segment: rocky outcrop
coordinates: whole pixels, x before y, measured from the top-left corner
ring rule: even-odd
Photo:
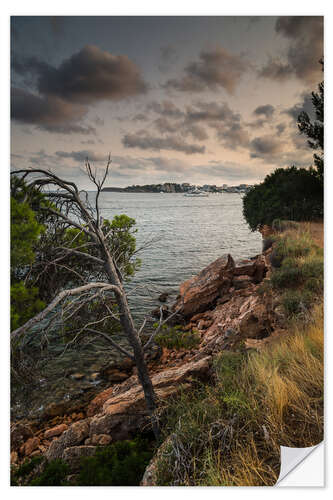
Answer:
[[[89,435],[90,430],[89,423],[89,419],[85,419],[71,425],[58,439],[53,440],[48,450],[47,449],[46,457],[49,461],[63,458],[63,453],[65,449],[71,447],[76,446],[82,443]]]
[[[64,424],[60,424],[58,425],[45,431],[44,437],[47,439],[53,438],[53,437],[61,435],[62,433],[68,429],[68,425]]]
[[[180,296],[174,307],[175,310],[181,307],[182,314],[185,318],[189,318],[198,313],[205,311],[214,305],[216,301],[230,286],[235,265],[233,258],[229,254],[218,259],[204,269],[197,275],[181,284],[180,289]]]
[[[30,425],[18,422],[19,423],[13,423],[11,426],[10,432],[11,450],[13,451],[17,451],[27,439],[33,437],[33,431]]]
[[[180,294],[173,308],[175,310],[181,307],[181,313],[186,320],[202,312],[209,310],[213,310],[217,305],[229,301],[234,290],[246,289],[252,285],[260,283],[263,279],[267,270],[265,259],[260,255],[256,258],[252,260],[242,261],[237,267],[232,257],[229,254],[218,259],[204,269],[197,275],[183,283],[180,287]]]
[[[107,445],[113,440],[128,439],[133,433],[149,423],[143,391],[135,375],[131,378],[107,391],[97,401],[96,397],[92,408],[96,414],[92,417],[80,421],[73,424],[58,438],[54,439],[46,453],[46,457],[49,461],[60,458],[70,462],[73,457],[74,469],[77,462],[76,457],[91,453],[95,445]],[[210,372],[210,356],[156,373],[151,378],[157,397],[162,401],[182,390],[186,390],[198,379],[207,379]]]

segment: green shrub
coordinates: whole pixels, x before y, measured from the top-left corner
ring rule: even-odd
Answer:
[[[63,460],[57,459],[46,464],[46,465],[42,473],[36,478],[31,480],[29,484],[31,486],[65,486],[70,484],[66,481],[66,477],[69,472],[69,466]]]
[[[96,453],[93,457],[85,457],[81,459],[80,473],[77,481],[77,485],[82,486],[138,486],[141,480],[146,467],[152,456],[152,450],[147,441],[139,438],[133,440],[119,441],[104,448],[98,449]]]
[[[12,486],[16,486],[22,481],[30,474],[32,473],[35,468],[39,465],[40,465],[43,460],[43,457],[34,457],[31,459],[26,459],[19,467],[15,468],[11,475],[11,484]]]
[[[200,342],[200,335],[195,330],[185,331],[179,326],[172,327],[165,325],[163,325],[160,333],[157,334],[155,338],[155,343],[161,347],[178,350],[181,349],[191,349],[197,346]]]
[[[308,309],[313,304],[314,300],[313,294],[308,290],[302,290],[304,291],[298,290],[289,290],[284,293],[282,297],[282,304],[284,308],[286,313],[289,317],[304,311]]]
[[[302,271],[299,267],[293,266],[289,266],[283,265],[281,268],[276,270],[272,273],[271,280],[272,287],[275,289],[281,289],[298,286],[303,281]]]

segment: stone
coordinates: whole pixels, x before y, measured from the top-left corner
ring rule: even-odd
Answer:
[[[113,383],[118,383],[122,382],[128,378],[128,373],[126,372],[119,371],[119,370],[114,368],[114,369],[103,372],[103,376]]]
[[[80,380],[84,378],[85,376],[85,374],[81,373],[75,373],[71,375],[71,379],[72,378],[76,380]]]
[[[36,437],[32,437],[27,440],[21,448],[20,450],[23,456],[24,455],[29,456],[31,453],[37,449],[40,443],[40,440]]]
[[[256,260],[254,264],[255,264],[255,268],[254,273],[252,277],[254,283],[258,284],[258,283],[262,282],[262,281],[266,275],[267,271],[267,268],[265,258],[261,255],[259,255]]]
[[[44,411],[44,415],[47,417],[62,416],[67,413],[67,407],[65,403],[64,402],[56,403],[53,402],[48,405]]]
[[[16,451],[12,451],[10,454],[10,463],[12,464],[16,464],[18,461],[18,453]]]
[[[197,275],[181,284],[180,289],[180,297],[173,306],[173,311],[181,307],[181,312],[184,317],[188,319],[193,317],[194,315],[205,311],[213,306],[218,298],[228,289],[235,265],[233,258],[230,254],[219,258],[204,269]]]
[[[61,435],[62,433],[68,429],[68,425],[64,424],[60,424],[58,425],[45,431],[44,436],[47,439],[57,436]]]
[[[38,456],[42,456],[42,451],[38,449],[29,454],[29,458],[33,458]]]
[[[157,308],[151,311],[151,315],[156,318],[159,319],[161,315],[161,310],[162,312],[162,319],[166,319],[169,315],[169,310],[168,306],[164,305],[162,306]]]
[[[97,445],[101,446],[105,446],[111,443],[112,439],[108,434],[94,434],[84,442],[87,444],[97,446]]]
[[[58,438],[53,440],[49,448],[46,453],[46,457],[48,461],[54,460],[55,459],[62,458],[62,455],[65,448],[76,446],[82,443],[88,437],[90,432],[89,425],[89,419],[85,419],[74,423]]]
[[[237,265],[234,270],[234,276],[240,276],[242,275],[253,276],[255,269],[255,264],[253,261],[249,260],[244,260],[238,263],[242,265]]]
[[[250,277],[246,275],[242,275],[238,276],[235,276],[233,279],[233,285],[235,289],[236,290],[243,289],[249,287],[252,283],[252,281]]]
[[[132,381],[131,386],[124,392],[112,394],[110,398],[105,401],[102,411],[93,417],[90,422],[90,437],[96,434],[105,434],[117,440],[129,438],[133,433],[149,423],[145,400],[142,388],[138,381]],[[186,389],[190,388],[194,379],[206,379],[210,372],[210,357],[206,357],[196,362],[190,362],[153,374],[151,378],[156,394],[159,400],[164,400],[178,393],[182,387]]]
[[[162,293],[158,298],[158,300],[161,302],[166,302],[167,299],[169,294],[166,292]]]
[[[30,425],[18,422],[19,423],[15,423],[11,424],[10,433],[11,450],[13,451],[18,450],[27,439],[33,436],[33,432],[31,427]]]
[[[90,402],[88,406],[87,413],[88,417],[90,417],[96,414],[100,410],[104,403],[112,394],[114,390],[114,386],[113,386],[109,388],[100,393]]]

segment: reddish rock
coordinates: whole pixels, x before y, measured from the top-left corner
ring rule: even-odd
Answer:
[[[85,440],[85,445],[92,445],[97,446],[97,445],[101,446],[105,446],[111,443],[112,439],[111,436],[110,436],[106,434],[93,434],[91,437]]]
[[[129,373],[120,371],[117,369],[111,369],[103,373],[103,376],[107,378],[110,382],[114,383],[118,383],[122,382],[128,378],[128,374]]]
[[[97,434],[107,434],[116,439],[126,439],[135,431],[148,423],[146,405],[141,385],[137,382],[125,392],[122,392],[113,396],[105,402],[101,413],[93,417],[90,424],[90,435]],[[162,400],[178,393],[181,388],[189,388],[194,378],[207,378],[210,367],[210,358],[206,357],[195,363],[188,363],[154,374],[151,378],[157,397]]]
[[[23,456],[24,455],[29,456],[31,453],[37,449],[40,443],[40,440],[36,437],[32,437],[27,440],[21,448],[20,450]]]
[[[58,458],[62,458],[62,456],[64,449],[70,447],[78,445],[84,442],[85,438],[89,436],[90,429],[89,428],[89,419],[85,419],[74,423],[58,438],[53,440],[46,454],[46,458],[50,461]]]
[[[261,255],[259,255],[255,262],[255,270],[253,276],[253,282],[255,283],[259,283],[262,281],[266,274],[268,268],[267,267],[265,257]]]
[[[106,400],[111,396],[114,390],[113,386],[109,388],[100,393],[90,402],[88,407],[87,412],[88,417],[95,415],[100,409],[103,405]]]
[[[22,423],[15,423],[11,425],[10,434],[11,446],[11,450],[18,450],[27,439],[33,436],[33,432],[30,425],[29,425]]]
[[[174,310],[182,306],[181,314],[186,318],[190,318],[199,313],[203,312],[213,305],[220,296],[228,289],[235,265],[234,261],[229,253],[228,255],[218,259],[204,269],[196,276],[181,284],[180,289],[180,297],[174,306]]]
[[[248,287],[251,285],[252,281],[250,277],[246,275],[238,275],[240,276],[235,276],[233,279],[233,285],[235,289],[236,290],[243,289]]]
[[[44,436],[47,439],[57,436],[61,435],[62,433],[68,429],[68,425],[64,424],[60,424],[58,425],[45,431]]]

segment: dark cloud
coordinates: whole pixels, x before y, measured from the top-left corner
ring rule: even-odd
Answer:
[[[52,66],[35,58],[16,60],[13,64],[14,70],[21,74],[30,72],[38,76],[37,85],[38,91],[43,95],[51,95],[76,102],[88,104],[101,100],[118,100],[147,92],[147,85],[144,81],[137,66],[126,55],[114,55],[108,52],[104,51],[93,45],[88,45],[62,62],[58,68]]]
[[[164,88],[187,92],[200,92],[207,89],[214,90],[218,90],[223,87],[228,93],[233,94],[235,89],[244,73],[249,67],[249,63],[246,62],[242,56],[232,54],[220,47],[213,50],[201,52],[198,61],[191,62],[184,70],[184,76],[178,79],[169,79],[163,86]]]
[[[195,139],[201,141],[208,139],[208,135],[205,129],[201,126],[194,124],[189,124],[188,126],[186,123],[182,131],[182,134],[186,137],[190,135],[191,136]]]
[[[161,102],[153,101],[147,105],[147,111],[152,111],[165,117],[165,116],[176,119],[181,118],[184,116],[184,112],[179,109],[172,101],[168,100],[164,100]]]
[[[302,94],[302,100],[291,107],[283,111],[283,113],[288,115],[295,120],[295,123],[297,121],[299,114],[303,111],[307,112],[311,119],[314,120],[315,116],[314,109],[312,101],[312,96],[309,94],[306,93]]]
[[[245,127],[241,123],[238,123],[227,126],[224,124],[220,124],[216,125],[217,136],[221,143],[228,149],[232,150],[236,150],[240,148],[240,147],[244,148],[248,146],[250,138],[248,133]]]
[[[34,57],[26,58],[14,57],[12,64],[13,69],[16,74],[30,79],[30,84],[36,88],[36,93],[17,88],[12,89],[12,118],[20,122],[34,124],[41,128],[52,132],[73,133],[92,133],[95,129],[91,127],[84,127],[76,123],[88,113],[89,106],[100,100],[118,100],[146,92],[147,86],[135,64],[126,56],[117,56],[93,46],[87,46],[62,62],[57,68]],[[97,117],[93,120],[96,125],[103,125],[104,121]]]
[[[157,129],[159,132],[164,133],[172,133],[175,131],[175,127],[173,123],[170,122],[167,118],[163,117],[160,117],[154,121],[153,124]]]
[[[239,123],[241,118],[240,114],[235,112],[231,109],[227,103],[205,102],[199,101],[193,106],[188,107],[186,113],[186,120],[192,122],[207,122],[226,121],[234,123]]]
[[[102,153],[98,153],[90,150],[81,150],[79,151],[66,152],[64,151],[58,151],[54,154],[59,158],[66,159],[72,159],[77,162],[82,163],[84,163],[87,157],[89,161],[100,162],[104,161],[106,164],[108,157],[108,155]]]
[[[144,131],[140,131],[133,134],[126,134],[122,140],[124,146],[128,148],[137,148],[145,150],[153,150],[157,151],[164,150],[169,150],[183,152],[186,154],[205,153],[205,147],[186,143],[181,137],[177,136],[153,137]]]
[[[67,133],[95,134],[95,128],[88,126],[82,126],[81,122],[86,112],[85,106],[70,103],[60,98],[52,96],[38,96],[28,91],[17,88],[11,88],[11,118],[23,123],[36,125],[39,128],[50,132]]]
[[[260,76],[278,81],[282,81],[294,76],[311,85],[319,81],[321,68],[318,62],[323,56],[323,16],[282,16],[277,19],[275,27],[276,32],[289,40],[289,45],[286,56],[286,60],[276,59],[271,58],[267,64],[259,72]]]
[[[262,105],[257,107],[254,111],[253,114],[261,116],[262,115],[264,115],[266,118],[267,119],[271,118],[273,115],[275,110],[274,106],[273,106],[269,104],[265,104],[267,105]]]
[[[250,154],[251,158],[267,158],[267,156],[275,155],[282,152],[284,148],[284,142],[279,140],[273,135],[264,135],[266,136],[257,137],[253,139],[250,143],[250,149],[251,153]]]
[[[282,135],[282,134],[285,130],[286,129],[286,125],[285,123],[281,123],[277,125],[276,126],[277,134],[278,136]]]
[[[241,120],[241,115],[232,110],[227,103],[205,102],[198,102],[193,106],[187,108],[185,122],[193,124],[194,123],[205,123],[211,128],[215,130],[220,143],[224,145],[227,149],[235,150],[241,147],[246,147],[249,142],[249,135]]]

